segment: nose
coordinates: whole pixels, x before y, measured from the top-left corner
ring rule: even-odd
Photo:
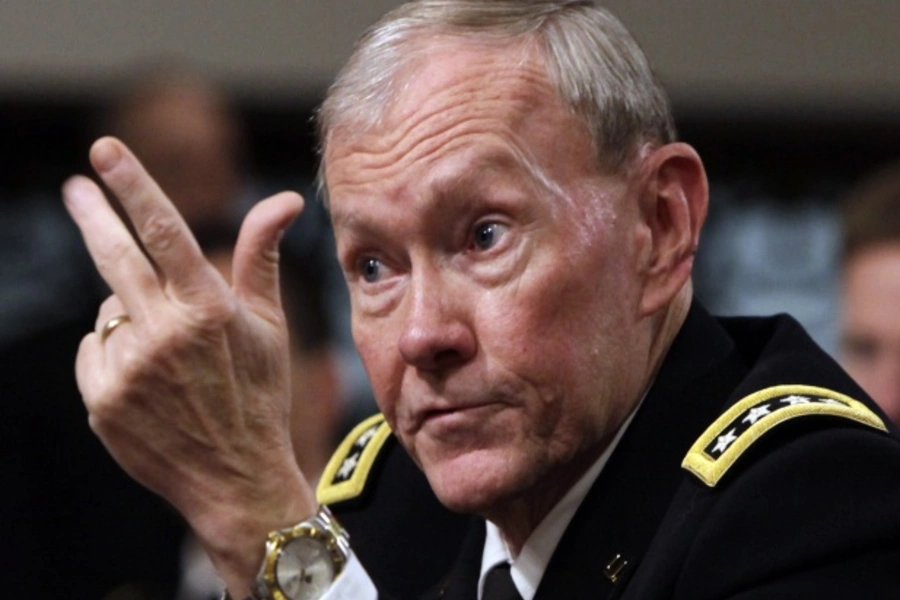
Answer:
[[[474,299],[469,298],[463,286],[454,286],[441,268],[437,266],[416,272],[410,281],[405,302],[406,306],[405,319],[399,342],[399,350],[404,361],[422,371],[435,372],[455,368],[471,360],[475,355],[477,348],[476,337],[469,318],[472,308],[471,303]]]

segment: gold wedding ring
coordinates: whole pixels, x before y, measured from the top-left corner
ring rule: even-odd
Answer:
[[[118,315],[106,321],[100,330],[99,334],[101,343],[106,341],[106,340],[116,328],[123,324],[131,321],[130,317],[126,314]]]

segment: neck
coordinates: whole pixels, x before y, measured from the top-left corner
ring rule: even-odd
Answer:
[[[648,358],[649,371],[647,379],[648,383],[654,379],[675,338],[682,327],[689,311],[692,300],[692,282],[688,280],[665,310],[656,318],[653,337],[649,347]]]
[[[597,452],[583,452],[564,469],[559,469],[550,476],[542,479],[540,489],[532,490],[513,500],[504,502],[495,510],[484,511],[483,516],[499,528],[510,555],[514,558],[518,556],[526,542],[533,532],[549,513],[575,485],[600,456],[609,443],[605,443]]]

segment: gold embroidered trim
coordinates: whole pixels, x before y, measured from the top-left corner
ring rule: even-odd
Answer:
[[[356,426],[341,443],[326,466],[316,490],[317,501],[321,504],[331,504],[358,497],[364,490],[369,474],[382,447],[391,434],[391,429],[380,413],[365,420]]]
[[[682,467],[695,475],[708,486],[714,487],[726,472],[753,443],[773,427],[790,419],[811,415],[829,415],[849,419],[883,431],[887,430],[882,420],[863,404],[845,395],[823,388],[801,385],[779,385],[756,392],[738,402],[722,415],[698,438],[685,457]]]

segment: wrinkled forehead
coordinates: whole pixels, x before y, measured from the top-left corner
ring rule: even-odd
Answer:
[[[387,103],[382,115],[386,122],[401,120],[421,106],[427,105],[431,98],[443,93],[452,94],[458,102],[480,97],[493,98],[499,101],[514,102],[526,96],[533,101],[539,99],[546,101],[555,100],[556,92],[549,77],[544,56],[539,44],[532,38],[499,39],[450,36],[442,36],[414,46],[416,57],[397,73],[397,89],[392,102]]]
[[[492,98],[494,103],[482,107],[506,113],[518,108],[523,112],[527,105],[541,100],[540,96],[555,101],[557,93],[549,77],[540,43],[530,37],[506,38],[488,38],[460,35],[435,34],[429,37],[417,36],[407,41],[400,64],[390,66],[389,83],[377,92],[355,98],[354,106],[335,116],[323,144],[326,158],[328,148],[336,143],[345,143],[366,134],[388,135],[400,128],[415,125],[415,115],[425,115],[431,109]]]
[[[544,58],[538,44],[526,38],[515,40],[486,40],[447,36],[421,45],[416,56],[398,75],[395,92],[390,101],[378,108],[380,115],[376,122],[365,124],[354,118],[339,121],[332,130],[323,156],[329,189],[336,183],[331,174],[333,163],[342,162],[350,155],[378,157],[383,160],[413,157],[417,152],[425,153],[436,144],[464,144],[471,133],[493,132],[511,145],[520,159],[539,164],[542,159],[534,154],[551,151],[556,143],[577,144],[576,136],[589,141],[589,132],[585,124],[561,100],[546,68]]]

